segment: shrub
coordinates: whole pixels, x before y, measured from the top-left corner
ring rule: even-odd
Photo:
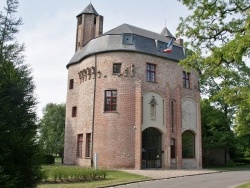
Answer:
[[[44,158],[43,163],[46,164],[54,164],[55,162],[55,157],[52,155],[47,155],[49,154],[45,155],[44,154]]]
[[[243,165],[250,164],[250,159],[248,158],[238,158],[240,159],[235,159],[234,162],[238,165]]]
[[[63,181],[61,182],[68,181],[89,181],[94,180],[105,179],[107,175],[107,170],[101,169],[96,170],[89,168],[78,167],[70,166],[55,166],[53,167],[44,167],[44,170],[49,178],[44,179],[44,181]]]

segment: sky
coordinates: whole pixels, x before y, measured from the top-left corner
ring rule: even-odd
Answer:
[[[42,109],[49,103],[65,103],[67,92],[67,71],[66,66],[75,53],[76,25],[76,15],[83,11],[90,2],[90,0],[19,0],[19,5],[17,15],[23,19],[23,24],[20,28],[20,32],[18,35],[18,41],[25,44],[26,48],[24,53],[26,57],[26,63],[30,65],[32,69],[32,73],[36,87],[35,94],[38,100],[37,111],[38,117],[42,117]],[[104,17],[104,32],[108,31],[120,25],[125,23],[155,32],[160,33],[165,26],[169,29],[174,36],[181,17],[186,17],[189,13],[186,7],[176,0],[126,0],[122,1],[114,0],[91,0],[92,4],[98,13]],[[7,0],[0,0],[0,10],[5,4]]]

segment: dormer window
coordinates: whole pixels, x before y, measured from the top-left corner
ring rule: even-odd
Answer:
[[[160,53],[161,52],[166,48],[166,43],[161,41],[156,41],[157,45],[157,49]]]
[[[133,35],[131,34],[123,34],[123,44],[129,45],[133,45]]]

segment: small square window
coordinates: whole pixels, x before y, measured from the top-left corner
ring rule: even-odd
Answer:
[[[114,63],[113,66],[113,74],[120,74],[121,72],[121,63]]]
[[[131,34],[123,34],[123,44],[132,45],[133,43],[133,35]]]
[[[72,108],[72,117],[76,117],[77,115],[77,107],[75,106],[73,107]]]
[[[70,79],[69,85],[69,89],[73,89],[74,87],[74,79]]]

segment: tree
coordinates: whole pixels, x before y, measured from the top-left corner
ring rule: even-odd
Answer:
[[[224,153],[224,157],[225,163],[230,159],[226,156],[228,156],[229,152],[230,151],[234,150],[236,142],[236,138],[232,130],[228,127],[228,122],[231,120],[227,117],[225,117],[225,112],[222,110],[218,109],[213,106],[212,105],[208,99],[203,99],[202,101],[201,99],[201,103],[202,135],[202,141],[203,151],[206,153],[205,151],[218,150],[225,151]],[[206,165],[209,165],[209,161],[207,161]]]
[[[238,120],[242,120],[242,117],[250,114],[249,104],[250,98],[250,84],[249,80],[250,74],[250,70],[245,63],[247,56],[250,52],[250,0],[179,0],[191,10],[194,12],[191,15],[185,18],[181,18],[181,22],[178,27],[179,35],[186,36],[189,42],[186,43],[186,47],[189,48],[187,58],[182,63],[187,69],[191,67],[200,70],[201,74],[201,87],[202,95],[209,99],[213,107],[223,112],[224,118],[229,121],[224,122],[228,128],[233,128],[233,119],[236,114]],[[246,126],[246,122],[240,121]]]
[[[232,103],[237,102],[238,96],[247,84],[249,87],[249,78],[250,72],[249,67],[246,66],[244,60],[250,52],[250,0],[179,0],[191,10],[193,10],[193,14],[184,19],[182,18],[178,28],[179,34],[187,37],[190,42],[187,43],[187,47],[191,49],[194,53],[188,56],[188,58],[183,61],[183,65],[195,67],[200,70],[201,70],[205,81],[208,77],[213,80],[213,82],[221,83],[231,87],[220,91],[227,101]],[[240,85],[236,83],[235,80],[239,80]],[[246,100],[241,98],[240,100]]]
[[[64,138],[65,118],[65,111],[66,109],[65,104],[58,104],[48,103],[43,110],[43,116],[39,124],[40,134],[40,142],[43,146],[46,153],[49,154],[58,154],[61,156],[63,151],[64,143]]]
[[[238,146],[240,147],[239,149],[241,150],[245,157],[250,157],[250,115],[249,111],[250,103],[250,99],[248,90],[247,88],[244,90],[246,91],[241,93],[241,97],[244,98],[248,99],[247,101],[245,100],[239,104],[240,107],[237,113],[236,114],[236,122],[235,131],[239,139],[241,144]]]
[[[5,7],[3,12],[0,12],[0,113],[0,136],[1,140],[0,147],[0,187],[11,188],[31,188],[36,187],[37,183],[41,180],[42,176],[40,161],[41,157],[41,151],[36,138],[37,132],[35,107],[36,103],[36,99],[33,96],[34,89],[35,87],[29,66],[24,63],[23,57],[22,53],[24,49],[24,45],[20,45],[15,39],[15,35],[19,32],[18,27],[22,24],[21,19],[16,19],[13,14],[15,13],[18,6],[18,0],[7,0],[7,6]]]

